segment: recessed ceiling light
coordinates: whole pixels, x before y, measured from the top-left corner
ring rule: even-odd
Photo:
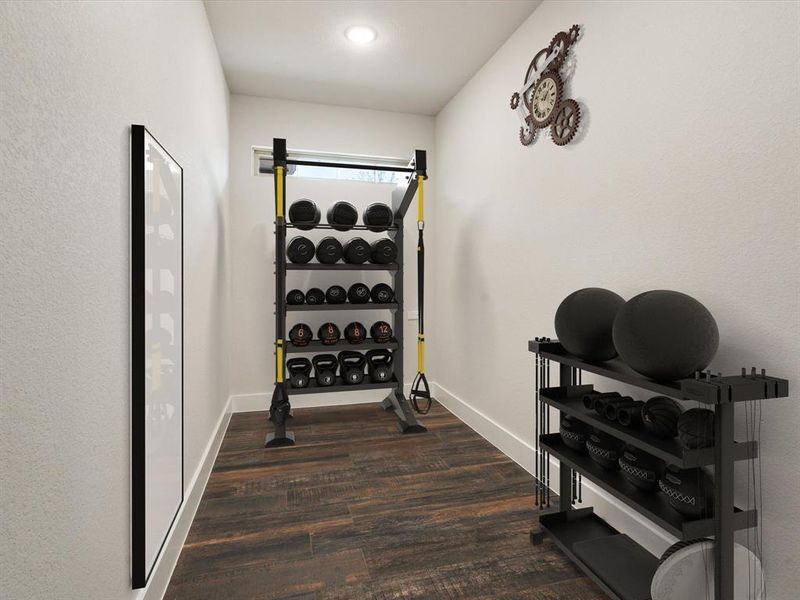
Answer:
[[[358,25],[349,27],[345,30],[345,35],[348,40],[356,44],[365,45],[374,41],[377,37],[377,33],[372,27]]]

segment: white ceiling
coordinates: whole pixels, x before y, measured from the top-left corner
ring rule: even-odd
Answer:
[[[440,110],[534,10],[541,0],[433,0],[357,1],[319,0],[295,1],[273,0],[251,1],[206,0],[206,8],[230,89],[234,93],[429,115],[434,115]],[[355,46],[344,37],[344,29],[353,24],[366,24],[378,30],[378,40],[365,47]]]

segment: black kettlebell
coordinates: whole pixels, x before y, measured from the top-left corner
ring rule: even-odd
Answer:
[[[318,337],[323,345],[332,345],[337,344],[340,338],[340,330],[333,322],[327,322],[320,326],[318,333]]]
[[[325,298],[328,304],[344,304],[347,300],[347,292],[342,286],[334,285],[329,287],[325,294]]]
[[[362,353],[353,351],[343,351],[339,353],[338,359],[340,370],[340,374],[344,384],[353,385],[361,384],[364,379],[364,368],[366,360]]]
[[[344,334],[345,337],[350,344],[359,344],[364,342],[367,334],[365,326],[358,322],[352,322],[345,327]]]
[[[309,359],[305,358],[291,358],[286,363],[286,368],[289,373],[291,386],[294,388],[305,388],[309,384],[312,365]]]
[[[343,249],[341,244],[335,237],[325,237],[318,243],[316,250],[316,257],[319,262],[323,264],[334,264],[343,258]]]
[[[287,248],[287,256],[292,263],[303,264],[310,262],[314,255],[315,250],[313,242],[304,236],[296,236],[291,239]]]
[[[343,253],[345,262],[351,264],[362,264],[366,262],[370,259],[371,247],[367,241],[362,238],[357,237],[349,240],[344,246]]]
[[[292,327],[289,334],[289,338],[295,346],[307,346],[313,338],[313,334],[311,329],[306,323],[298,323]]]
[[[317,385],[323,387],[328,387],[334,385],[336,381],[336,371],[338,363],[335,355],[331,354],[320,354],[315,356],[311,360],[315,374],[315,380]]]
[[[376,383],[383,383],[391,380],[393,375],[393,355],[391,351],[383,349],[375,349],[367,352],[366,357],[368,373],[371,380]]]
[[[370,258],[371,262],[379,264],[388,264],[393,262],[396,260],[398,252],[395,242],[389,239],[382,239],[373,243],[371,247],[371,254]]]
[[[393,331],[391,325],[384,321],[378,321],[373,324],[370,329],[370,336],[375,342],[382,343],[386,343],[390,341],[393,335]]]
[[[297,289],[293,289],[288,292],[286,299],[287,304],[292,305],[301,305],[305,303],[305,294],[301,290]]]
[[[323,304],[325,301],[325,293],[321,289],[317,288],[310,288],[306,293],[306,303],[310,305],[314,305]]]
[[[394,299],[394,291],[388,284],[382,283],[377,283],[372,289],[370,294],[371,298],[374,303],[391,303]]]
[[[347,296],[349,301],[354,304],[361,304],[368,303],[370,299],[370,291],[369,287],[362,283],[356,283],[349,287]]]

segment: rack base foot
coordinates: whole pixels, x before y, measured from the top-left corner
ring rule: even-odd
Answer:
[[[381,405],[385,410],[393,410],[398,420],[398,428],[402,434],[414,434],[427,432],[427,428],[419,422],[405,397],[401,392],[394,390],[383,401]]]
[[[537,546],[542,544],[544,540],[545,534],[542,530],[530,530],[529,534],[530,540],[531,545]]]
[[[266,435],[265,448],[286,447],[295,445],[295,436],[293,432],[287,431],[281,437],[272,432]]]

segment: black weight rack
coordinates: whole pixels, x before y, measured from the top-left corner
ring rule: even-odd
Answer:
[[[724,376],[705,373],[674,382],[655,381],[639,375],[618,359],[600,363],[587,362],[567,352],[557,341],[538,338],[529,342],[529,351],[536,355],[536,444],[537,478],[536,501],[540,510],[540,530],[531,532],[531,543],[540,544],[544,534],[549,534],[562,551],[614,600],[650,600],[650,584],[658,564],[658,558],[619,532],[595,514],[591,507],[575,508],[579,494],[576,477],[584,477],[680,540],[690,540],[712,535],[714,539],[714,600],[731,600],[734,596],[734,532],[758,525],[756,509],[740,509],[734,505],[734,462],[758,457],[757,441],[736,442],[734,438],[734,411],[736,403],[788,397],[788,381],[743,369],[741,375]],[[616,472],[602,469],[587,456],[570,448],[562,442],[560,434],[549,432],[549,407],[558,410],[560,415],[568,415],[680,468],[714,466],[714,496],[713,513],[709,518],[691,519],[675,511],[661,493],[646,493],[630,485]],[[594,387],[581,384],[582,371],[680,400],[701,402],[715,411],[715,443],[713,447],[686,451],[676,441],[659,439],[642,430],[626,428],[599,417],[583,406],[582,397]],[[549,492],[549,455],[560,461],[558,505],[551,508]],[[559,386],[550,387],[549,373],[551,361],[559,365]]]
[[[404,218],[419,187],[419,179],[427,179],[425,150],[417,150],[407,166],[386,165],[292,159],[287,152],[285,139],[275,137],[273,145],[274,183],[276,203],[275,238],[275,282],[276,386],[283,386],[288,396],[304,394],[353,392],[364,390],[387,389],[389,393],[382,403],[383,410],[394,410],[400,432],[405,434],[426,432],[425,428],[416,418],[403,391],[404,373],[403,355],[404,341],[404,250]],[[286,263],[286,230],[295,227],[285,219],[287,168],[292,165],[379,171],[393,171],[407,174],[392,193],[392,209],[394,213],[394,224],[386,232],[398,247],[397,262],[390,264],[324,264],[314,263],[300,264]],[[392,277],[395,302],[390,304],[358,304],[286,305],[286,280],[288,271],[384,271]],[[285,380],[285,363],[288,353],[336,353],[343,350],[368,350],[375,348],[393,349],[394,378],[390,381],[378,383],[366,381],[358,385],[346,385],[338,376],[335,385],[325,387],[317,385],[313,377],[305,388],[292,388]],[[372,340],[354,346],[342,341],[334,345],[324,345],[317,340],[299,348],[286,340],[286,317],[288,312],[311,311],[361,311],[370,309],[390,311],[394,338],[388,343],[378,343]],[[265,447],[291,446],[295,443],[295,435],[286,429],[286,422],[276,422],[265,440]],[[313,229],[333,229],[330,225],[321,223]],[[367,230],[364,225],[355,225],[350,230]]]

